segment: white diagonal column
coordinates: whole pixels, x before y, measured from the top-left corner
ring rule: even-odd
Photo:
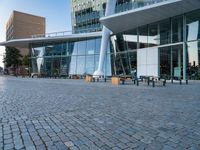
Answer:
[[[93,76],[96,77],[104,76],[103,67],[106,54],[106,49],[107,51],[108,43],[111,41],[109,40],[111,31],[107,28],[104,26],[103,25],[102,36],[101,45],[100,54],[98,68],[94,73]],[[114,14],[115,10],[116,2],[116,0],[107,0],[106,9],[105,16],[108,16]]]

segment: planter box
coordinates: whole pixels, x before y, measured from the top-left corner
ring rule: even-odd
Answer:
[[[88,82],[92,82],[93,79],[92,75],[86,75],[85,81]]]
[[[120,78],[118,77],[112,77],[112,84],[115,85],[119,85],[120,83]]]

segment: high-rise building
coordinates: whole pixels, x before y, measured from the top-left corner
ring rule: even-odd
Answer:
[[[71,0],[72,8],[72,25],[73,33],[81,33],[94,32],[101,31],[103,26],[100,22],[100,18],[104,16],[105,14],[105,12],[107,0]],[[117,0],[116,5],[116,12],[120,12],[132,9],[132,4],[136,1],[134,0]]]
[[[92,0],[71,0],[72,8],[72,25],[73,33],[81,33],[92,32],[101,31],[102,27],[102,26],[99,20],[104,14],[106,5],[106,0],[100,0],[96,1]]]

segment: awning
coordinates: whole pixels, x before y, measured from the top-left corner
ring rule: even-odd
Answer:
[[[117,33],[129,30],[144,25],[155,22],[160,21],[164,19],[182,14],[193,10],[200,9],[200,0],[170,0],[162,2],[155,4],[154,4],[131,10],[120,13],[115,14],[110,16],[104,17],[100,19],[101,23],[115,33]]]
[[[15,47],[24,48],[28,48],[30,44],[35,44],[35,43],[37,44],[45,42],[51,42],[68,41],[76,41],[80,40],[96,38],[97,37],[101,37],[102,35],[102,33],[100,32],[94,32],[92,33],[88,33],[74,34],[62,36],[48,37],[33,38],[21,39],[16,39],[8,41],[2,42],[1,41],[0,46],[6,46]]]

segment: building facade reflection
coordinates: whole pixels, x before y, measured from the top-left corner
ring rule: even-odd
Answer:
[[[52,76],[61,76],[59,77],[65,76],[78,75],[83,76],[87,74],[92,74],[95,70],[97,68],[100,50],[100,45],[101,39],[99,38],[96,38],[92,39],[87,39],[79,41],[64,41],[49,43],[32,44],[31,47],[31,57],[32,71],[30,72],[37,73],[42,74],[42,75],[51,77]],[[104,66],[105,76],[111,76],[111,72],[110,51],[110,46],[107,50],[107,55]]]

